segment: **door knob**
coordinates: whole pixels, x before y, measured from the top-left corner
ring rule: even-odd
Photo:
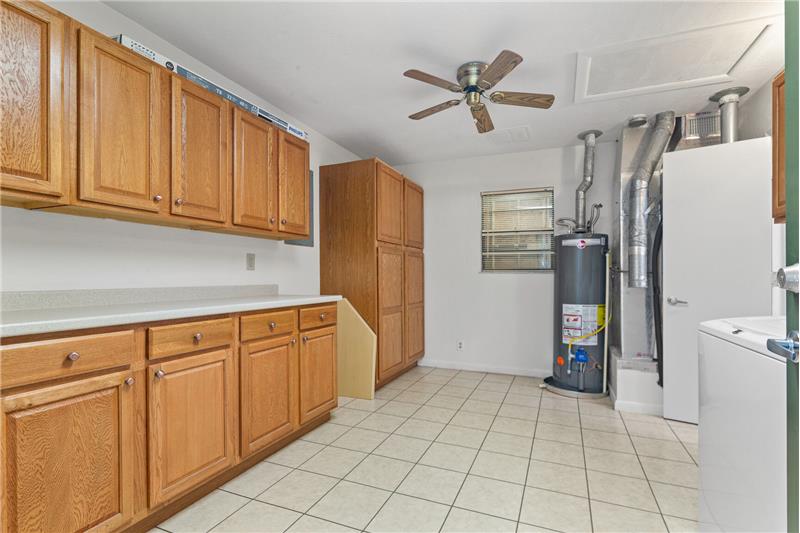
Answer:
[[[671,296],[667,298],[667,303],[674,306],[681,305],[688,305],[688,301],[678,299],[678,298]]]
[[[786,358],[788,362],[798,363],[798,355],[800,352],[800,334],[796,331],[791,331],[786,339],[767,339],[767,347],[770,351]]]
[[[780,268],[777,273],[777,278],[778,286],[782,289],[796,293],[800,292],[800,264],[796,264],[794,265]]]

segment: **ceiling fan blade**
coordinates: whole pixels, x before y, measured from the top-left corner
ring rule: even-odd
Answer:
[[[509,50],[503,50],[481,75],[476,83],[481,89],[486,90],[494,86],[508,74],[519,64],[522,62],[523,58],[519,55]]]
[[[404,76],[423,82],[458,93],[462,92],[462,88],[457,84],[432,75],[415,69],[404,71]]]
[[[539,108],[546,109],[550,108],[554,102],[555,96],[551,94],[517,92],[497,91],[491,94],[490,99],[493,103],[500,104]]]
[[[421,119],[459,104],[461,100],[456,99],[454,100],[450,100],[423,110],[409,116],[410,119],[417,120]]]
[[[485,133],[493,130],[494,128],[491,118],[485,105],[481,103],[471,107],[471,112],[477,129],[479,133]]]

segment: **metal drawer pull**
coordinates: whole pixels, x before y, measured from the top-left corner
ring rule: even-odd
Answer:
[[[128,386],[131,386],[135,383],[135,379],[133,377],[129,377],[124,380],[124,384]]]
[[[193,335],[193,339],[195,343],[200,343],[203,337],[202,333],[198,332]]]
[[[164,377],[166,374],[166,372],[161,369],[160,369],[155,372],[155,377],[156,379],[160,379]]]
[[[296,339],[294,338],[291,339],[291,344],[294,345],[296,344]]]
[[[287,221],[284,217],[282,220],[281,218],[281,224],[284,225],[288,222]]]
[[[153,197],[153,201],[157,203],[161,201],[163,199],[162,195],[158,194],[157,194]]]
[[[324,321],[326,319],[327,315],[327,313],[323,312],[324,313],[320,313],[319,317],[321,321]]]
[[[184,201],[182,198],[177,198],[175,201],[175,205],[178,206],[179,206],[183,205]]]
[[[269,218],[269,222],[270,224],[274,224],[276,220],[274,216]]]
[[[67,359],[73,362],[78,360],[80,358],[80,354],[77,352],[73,352],[75,351],[71,352],[67,355]]]
[[[274,330],[277,326],[276,322],[272,321],[269,324],[269,326],[270,330]]]
[[[309,339],[309,337],[307,336],[303,336],[302,339],[304,343],[307,343]]]

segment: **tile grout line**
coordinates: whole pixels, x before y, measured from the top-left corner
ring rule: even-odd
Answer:
[[[528,465],[525,474],[525,479],[523,485],[523,490],[517,517],[517,523],[516,530],[518,531],[520,527],[522,509],[524,505],[525,496],[527,491],[527,483],[530,472],[532,459],[532,453],[535,442],[537,430],[538,430],[539,424],[538,416],[541,409],[541,400],[542,396],[540,394],[537,406],[537,418],[534,425],[534,431],[531,440],[531,446],[528,458]]]
[[[592,495],[589,483],[589,476],[587,471],[586,448],[584,440],[583,425],[582,417],[580,407],[580,401],[578,401],[578,418],[580,426],[581,448],[584,466],[584,474],[586,482],[587,495],[589,511],[590,527],[593,532],[595,530],[592,506]],[[632,441],[630,446],[633,447]]]

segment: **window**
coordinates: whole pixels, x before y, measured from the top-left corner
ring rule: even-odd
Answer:
[[[553,269],[554,243],[554,193],[552,187],[545,188],[481,193],[482,203],[482,271],[486,272],[499,271],[528,271],[549,270]]]

